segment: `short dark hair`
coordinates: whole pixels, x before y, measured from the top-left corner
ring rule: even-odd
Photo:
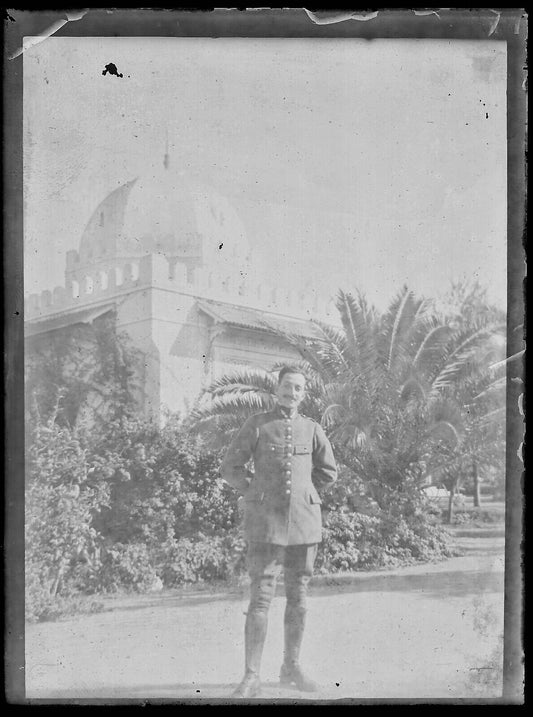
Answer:
[[[299,374],[303,376],[307,383],[307,376],[304,370],[295,365],[284,365],[280,370],[278,376],[278,386],[286,374]]]

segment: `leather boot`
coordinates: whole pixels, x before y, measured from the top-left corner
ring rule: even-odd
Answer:
[[[261,659],[267,630],[267,614],[262,612],[249,612],[246,619],[245,626],[245,673],[241,682],[231,696],[242,699],[257,697],[260,692],[261,685],[259,676]]]
[[[304,674],[299,664],[299,654],[304,632],[306,609],[301,607],[287,604],[284,619],[285,640],[284,661],[280,673],[280,684],[285,686],[294,685],[301,691],[312,692],[316,692],[319,688],[317,684]]]

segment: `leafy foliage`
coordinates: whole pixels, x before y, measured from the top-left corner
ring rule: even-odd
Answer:
[[[83,423],[92,425],[114,419],[125,413],[134,414],[135,402],[141,397],[136,367],[140,366],[139,353],[132,346],[127,336],[116,331],[114,315],[108,314],[89,324],[80,324],[33,337],[28,340],[25,355],[25,403],[29,421],[32,416],[38,415],[46,419],[53,414],[55,422],[73,427]]]
[[[218,476],[219,459],[216,453],[206,451],[198,437],[189,436],[177,420],[162,428],[125,417],[106,424],[106,431],[74,429],[57,424],[52,415],[46,423],[38,419],[28,439],[26,514],[27,609],[29,619],[48,618],[58,613],[60,605],[68,598],[126,590],[142,592],[154,589],[154,585],[173,587],[182,583],[226,578],[241,566],[243,546],[239,533],[236,500],[231,490]]]
[[[79,439],[69,428],[60,426],[51,418],[46,422],[36,424],[28,437],[26,461],[27,469],[25,498],[26,506],[25,534],[26,548],[26,602],[29,609],[29,614],[47,612],[56,597],[73,595],[76,591],[74,580],[74,571],[76,563],[81,560],[90,560],[97,552],[99,537],[93,525],[93,517],[110,500],[106,484],[96,484],[89,479],[86,453]]]
[[[354,479],[365,485],[368,493],[384,510],[393,510],[410,490],[415,503],[420,488],[429,477],[449,464],[450,457],[465,451],[469,423],[465,407],[473,411],[472,402],[483,383],[490,384],[491,341],[502,328],[495,312],[482,312],[467,322],[459,322],[455,315],[449,320],[437,312],[432,302],[417,298],[405,287],[382,316],[368,305],[363,296],[339,292],[337,303],[342,330],[321,324],[322,340],[313,342],[294,335],[280,335],[302,354],[301,366],[310,377],[307,397],[301,412],[320,421],[328,432],[340,462],[349,468]],[[271,372],[257,370],[227,374],[209,387],[191,415],[197,429],[214,428],[233,430],[251,413],[269,408],[273,400],[276,365]],[[487,419],[487,411],[482,408],[480,418]]]
[[[221,453],[247,416],[274,406],[278,368],[237,371],[213,381],[184,422],[174,417],[162,428],[135,418],[135,405],[139,398],[135,351],[116,333],[112,317],[103,317],[92,324],[36,340],[28,353],[26,395],[29,428],[26,443],[26,603],[29,619],[50,619],[73,609],[98,610],[98,601],[90,596],[122,590],[146,591],[206,580],[224,580],[244,570],[244,548],[235,493],[218,476]],[[322,494],[325,529],[317,567],[323,572],[366,569],[441,558],[452,552],[422,489],[429,479],[452,487],[464,480],[472,465],[494,478],[503,455],[502,393],[505,389],[501,313],[480,303],[482,294],[456,287],[444,311],[404,289],[381,315],[359,294],[339,293],[337,304],[342,328],[317,323],[320,341],[282,333],[278,334],[301,354],[300,368],[309,376],[302,413],[322,423],[332,442],[340,469],[339,480]]]
[[[448,536],[438,526],[427,521],[408,520],[400,515],[394,516],[387,516],[382,513],[371,515],[342,511],[329,514],[324,530],[324,538],[318,554],[316,566],[319,573],[335,573],[396,566],[419,562],[428,562],[453,556],[455,553]]]

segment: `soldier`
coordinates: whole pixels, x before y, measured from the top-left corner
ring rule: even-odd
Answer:
[[[233,696],[243,698],[257,697],[260,691],[260,664],[267,628],[268,611],[275,592],[277,578],[283,565],[286,600],[284,619],[284,659],[280,674],[280,684],[293,685],[303,691],[317,691],[317,685],[305,675],[299,665],[299,653],[305,624],[307,587],[312,574],[318,543],[322,541],[321,502],[317,489],[336,481],[337,471],[331,446],[320,425],[298,413],[298,407],[305,395],[305,377],[298,367],[285,366],[279,373],[276,394],[278,404],[274,410],[252,416],[247,420],[230,446],[222,463],[221,472],[224,479],[244,496],[244,534],[248,544],[247,565],[251,581],[251,594],[245,625],[245,675]],[[255,472],[247,471],[247,464],[253,458]]]

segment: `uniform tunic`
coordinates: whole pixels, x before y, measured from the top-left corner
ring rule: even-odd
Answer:
[[[226,481],[244,495],[244,533],[246,541],[278,544],[283,546],[319,543],[322,539],[321,500],[316,489],[333,483],[338,475],[331,446],[321,426],[314,421],[297,413],[291,415],[279,406],[272,411],[255,415],[247,420],[231,444],[222,463],[221,474]],[[247,465],[253,458],[254,472],[248,470]]]

